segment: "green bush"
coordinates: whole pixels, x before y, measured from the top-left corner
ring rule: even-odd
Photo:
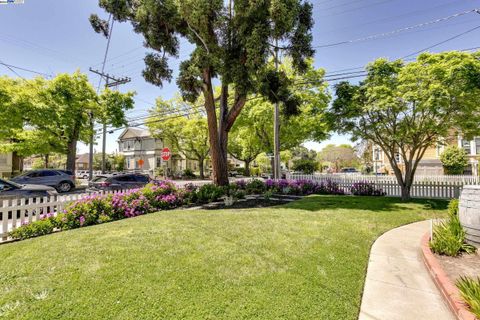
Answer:
[[[266,186],[264,182],[260,180],[256,179],[254,179],[246,183],[245,188],[247,194],[263,194],[266,189]]]
[[[311,159],[297,159],[299,160],[294,160],[292,168],[294,171],[298,171],[302,172],[306,174],[312,174],[317,170],[319,165],[318,161]]]
[[[465,231],[461,225],[458,215],[458,201],[453,199],[449,205],[449,216],[446,221],[442,222],[434,227],[433,232],[433,238],[430,242],[430,247],[434,253],[451,256],[457,256],[463,252],[467,253],[471,253],[475,251],[475,247],[470,245],[465,242],[465,238],[466,234]]]
[[[10,238],[22,240],[30,238],[44,235],[52,233],[54,231],[55,227],[51,220],[52,219],[42,219],[44,220],[39,220],[22,226],[10,232],[9,234]]]
[[[187,168],[187,169],[184,170],[182,177],[185,179],[192,179],[196,178],[196,176],[192,170]]]
[[[467,304],[474,315],[478,318],[480,318],[480,276],[475,279],[466,277],[461,277],[456,283],[456,285],[460,291],[462,298]]]
[[[468,156],[465,151],[465,150],[456,146],[450,146],[445,149],[445,151],[440,155],[440,159],[444,168],[445,174],[463,174],[465,168],[468,164]]]
[[[211,184],[206,184],[197,189],[196,196],[198,202],[203,203],[213,202],[219,200],[225,193],[225,189],[222,187]]]

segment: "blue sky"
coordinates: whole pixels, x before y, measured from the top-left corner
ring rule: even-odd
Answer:
[[[50,74],[80,70],[87,73],[90,66],[100,68],[107,40],[92,31],[87,18],[92,12],[106,18],[105,13],[98,8],[98,0],[26,0],[23,5],[0,5],[0,61],[10,64]],[[453,14],[480,7],[480,0],[314,0],[314,46],[329,44],[386,32],[448,16]],[[454,19],[379,39],[316,49],[315,66],[324,68],[329,72],[362,66],[378,57],[397,58],[407,55],[480,25],[480,14],[471,13]],[[129,118],[145,115],[157,97],[170,98],[177,91],[174,81],[160,89],[145,82],[141,75],[145,50],[142,46],[142,37],[133,33],[132,28],[128,23],[115,24],[106,71],[119,77],[128,76],[132,78],[132,82],[121,87],[121,90],[135,90],[137,94],[135,110],[128,113]],[[457,49],[463,49],[480,46],[480,29],[430,50],[434,52]],[[307,147],[318,149],[329,143],[349,143],[348,137],[333,135],[330,140],[320,143],[306,143]],[[108,135],[107,150],[111,152],[116,150],[118,133]],[[16,76],[6,68],[0,65],[0,75]],[[189,46],[184,44],[179,57],[186,57],[189,52]],[[25,78],[33,77],[32,73],[16,70]],[[171,60],[171,66],[176,69],[180,61]],[[98,85],[98,77],[90,75],[93,84]],[[78,151],[85,152],[88,147],[81,145]],[[101,144],[94,148],[100,150]]]

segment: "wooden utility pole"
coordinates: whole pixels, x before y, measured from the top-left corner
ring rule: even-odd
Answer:
[[[119,78],[114,77],[101,71],[90,68],[90,72],[94,73],[102,77],[105,81],[105,88],[116,87],[122,84],[125,84],[131,81],[131,78],[127,77]],[[107,125],[104,121],[102,132],[102,173],[105,173],[106,169],[106,141]],[[90,165],[93,166],[93,161],[92,161]],[[91,159],[93,160],[93,155]]]

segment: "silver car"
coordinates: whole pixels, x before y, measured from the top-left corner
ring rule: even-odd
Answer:
[[[41,185],[21,185],[13,182],[0,179],[0,200],[6,200],[20,198],[41,197],[55,195],[57,194],[57,191],[52,187]]]
[[[24,173],[10,180],[18,184],[29,184],[49,186],[54,188],[60,193],[64,192],[68,192],[75,188],[75,177],[72,172],[67,170],[53,169],[43,169],[39,170],[35,170]]]

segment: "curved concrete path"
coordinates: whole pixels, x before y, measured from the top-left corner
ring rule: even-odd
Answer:
[[[430,228],[429,221],[422,221],[391,230],[379,237],[374,244],[371,251],[359,318],[361,320],[420,320],[424,319],[433,320],[451,320],[455,319],[435,285],[423,262],[420,245],[422,237]]]

